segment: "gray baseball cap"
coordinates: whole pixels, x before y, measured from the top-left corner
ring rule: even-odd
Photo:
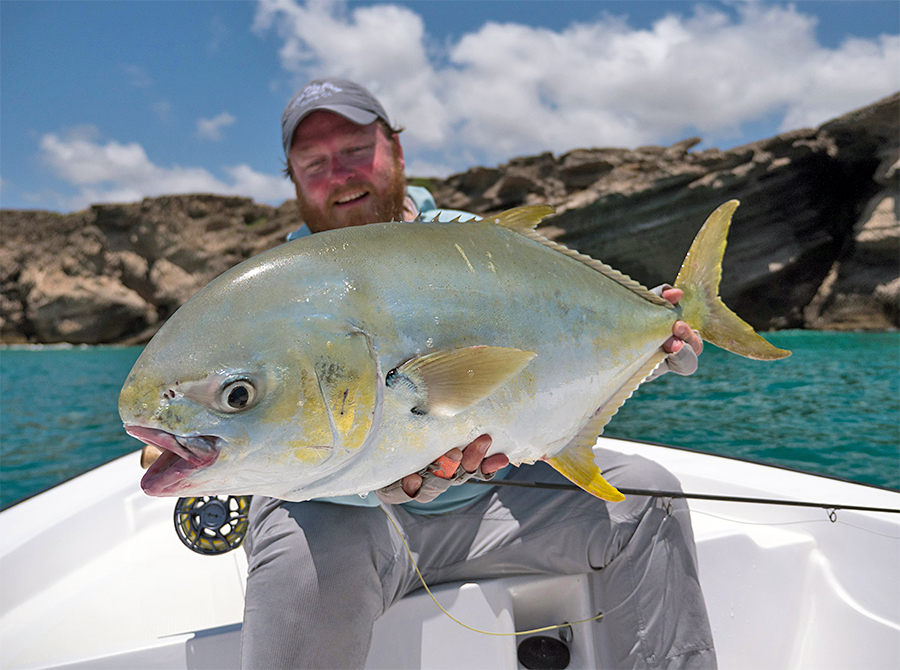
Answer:
[[[294,133],[300,122],[310,113],[317,110],[328,110],[339,114],[358,125],[367,125],[379,118],[390,123],[383,107],[371,93],[360,85],[345,79],[327,78],[311,81],[294,97],[286,107],[282,116],[282,131],[285,156],[288,157]]]

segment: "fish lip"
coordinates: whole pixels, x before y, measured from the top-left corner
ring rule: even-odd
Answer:
[[[130,435],[143,442],[173,453],[197,467],[204,467],[212,464],[217,459],[220,449],[218,444],[220,437],[200,435],[196,436],[178,436],[163,430],[141,426],[131,425],[125,425],[125,431]]]
[[[149,495],[158,496],[177,495],[185,492],[188,487],[184,482],[188,477],[197,471],[213,464],[219,456],[221,438],[214,436],[177,436],[164,430],[126,424],[125,429],[128,434],[147,444],[154,445],[165,450],[148,469],[141,480],[141,488]]]

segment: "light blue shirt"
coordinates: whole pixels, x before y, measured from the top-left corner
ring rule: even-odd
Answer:
[[[407,199],[412,202],[418,214],[417,222],[449,222],[457,218],[464,222],[481,218],[475,214],[458,210],[438,209],[433,198],[429,191],[423,187],[407,186]],[[287,235],[286,241],[290,241],[310,235],[310,231],[304,222],[301,227]]]
[[[406,510],[418,514],[437,514],[458,509],[481,497],[490,491],[491,487],[474,485],[452,486],[432,501],[427,503],[411,502],[402,504]],[[430,191],[422,187],[408,186],[407,194],[418,213],[417,222],[432,223],[448,222],[457,219],[464,222],[479,219],[477,215],[467,212],[456,210],[438,209]],[[317,499],[318,501],[357,506],[377,506],[381,503],[373,492],[364,496],[358,495],[343,496]],[[305,223],[301,228],[287,235],[288,242],[311,234]],[[495,474],[494,479],[502,479],[507,474],[509,466]],[[448,445],[448,450],[454,446],[462,447],[464,445]]]

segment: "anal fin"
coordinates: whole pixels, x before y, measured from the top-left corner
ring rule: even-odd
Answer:
[[[595,464],[592,448],[584,446],[569,446],[555,456],[546,459],[548,463],[564,476],[586,491],[601,499],[613,502],[624,501],[625,496],[603,478],[601,469]]]
[[[607,424],[640,385],[654,370],[667,355],[660,347],[633,375],[620,385],[618,389],[594,415],[569,445],[582,444],[592,446]]]
[[[625,496],[603,478],[601,469],[595,464],[592,448],[605,426],[629,397],[665,357],[665,352],[661,349],[652,356],[628,379],[619,388],[610,398],[591,418],[567,446],[555,455],[545,459],[551,466],[580,487],[601,499],[613,502],[624,500]]]

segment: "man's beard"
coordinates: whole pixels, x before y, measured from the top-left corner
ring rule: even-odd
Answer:
[[[302,219],[307,225],[311,232],[376,223],[402,220],[406,190],[406,178],[399,161],[395,155],[394,163],[386,190],[381,194],[373,192],[369,193],[369,200],[364,207],[355,207],[346,211],[337,210],[330,204],[323,209],[308,202],[298,190],[297,195],[298,208]],[[342,191],[351,192],[360,187],[370,188],[369,184],[355,184],[351,183],[342,188]]]

